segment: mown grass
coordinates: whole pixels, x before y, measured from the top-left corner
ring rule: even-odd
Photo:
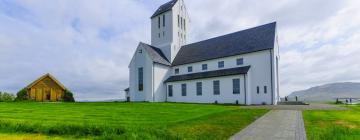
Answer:
[[[159,103],[0,103],[0,133],[12,136],[35,136],[31,139],[44,139],[53,138],[76,139],[80,138],[87,139],[226,139],[242,129],[259,117],[266,113],[269,110],[242,109],[238,106],[195,104]]]
[[[347,106],[352,110],[329,110],[325,111],[313,110],[303,111],[304,122],[306,128],[307,138],[310,140],[360,140],[360,105],[355,105],[353,106]]]

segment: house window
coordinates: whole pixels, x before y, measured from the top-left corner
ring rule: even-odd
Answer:
[[[207,64],[202,64],[202,70],[207,70]]]
[[[141,67],[142,68],[138,68],[138,89],[139,91],[143,91],[143,68]]]
[[[197,81],[196,86],[197,91],[196,92],[198,96],[201,96],[202,94],[202,82],[198,82]]]
[[[258,85],[257,88],[257,94],[259,94],[260,90]]]
[[[163,31],[163,36],[165,36],[165,31]]]
[[[179,74],[179,68],[176,68],[175,70],[175,74]]]
[[[178,14],[178,27],[180,27],[180,16]]]
[[[168,96],[171,97],[173,96],[173,86],[172,85],[168,85]]]
[[[189,66],[188,68],[188,72],[192,72],[193,68],[192,70],[192,66]]]
[[[163,27],[165,27],[165,13],[163,16]]]
[[[160,33],[158,33],[158,37],[160,38]]]
[[[243,58],[239,58],[236,60],[236,64],[239,65],[243,65]]]
[[[158,28],[160,28],[160,21],[161,23],[160,19],[160,15],[158,18]]]
[[[266,95],[267,91],[267,86],[264,86],[264,92]]]
[[[142,53],[142,49],[140,49],[139,48],[138,53]]]
[[[182,96],[186,96],[186,84],[181,84],[181,88]]]
[[[233,94],[240,94],[240,79],[233,79]]]
[[[224,61],[219,61],[218,64],[218,68],[223,68],[224,66]]]
[[[213,81],[213,89],[214,95],[219,95],[220,93],[220,84],[219,80],[215,80],[217,81]]]

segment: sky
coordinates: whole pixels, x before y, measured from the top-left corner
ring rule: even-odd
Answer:
[[[128,88],[128,65],[136,47],[140,41],[150,43],[150,17],[157,8],[168,0],[28,0],[0,0],[0,90],[15,93],[46,73],[51,73],[69,89],[74,92],[76,100],[97,100],[118,99],[123,97],[124,93],[123,89]],[[280,95],[285,96],[294,91],[332,82],[360,82],[360,1],[356,0],[250,0],[185,0],[190,19],[188,38],[190,43],[195,42],[276,21],[280,50]]]

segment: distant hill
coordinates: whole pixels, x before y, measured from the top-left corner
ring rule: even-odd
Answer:
[[[347,97],[360,98],[360,83],[346,82],[342,82],[344,83],[335,83],[327,84],[319,86],[312,87],[308,89],[293,92],[287,97],[293,98],[298,95],[299,100],[310,101],[333,101],[337,100],[335,98],[343,97]]]

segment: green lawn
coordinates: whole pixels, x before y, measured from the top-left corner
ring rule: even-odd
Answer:
[[[331,110],[325,111],[318,111],[313,110],[303,111],[304,122],[306,128],[307,138],[310,140],[360,140],[360,105],[355,106],[348,106],[352,110],[338,111]]]
[[[80,138],[87,139],[226,139],[252,122],[257,118],[264,114],[269,110],[242,109],[238,106],[220,105],[192,104],[162,103],[0,103],[0,137],[7,138],[16,138],[29,137],[33,139],[76,139]]]

